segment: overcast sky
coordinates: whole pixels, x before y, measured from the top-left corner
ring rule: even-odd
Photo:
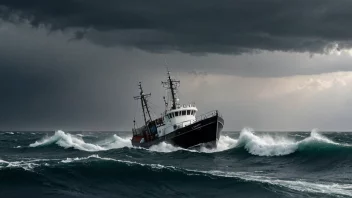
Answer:
[[[154,112],[158,115],[164,110],[162,99],[165,92],[160,83],[166,77],[165,60],[173,75],[181,80],[180,95],[181,103],[195,102],[200,114],[217,108],[225,118],[225,130],[240,130],[246,126],[258,130],[309,130],[313,129],[345,131],[352,130],[351,114],[352,110],[352,1],[348,0],[219,0],[215,1],[205,0],[152,1],[136,0],[63,0],[59,1],[35,0],[0,0],[0,130],[131,130],[133,118],[141,116],[133,97],[138,94],[138,82],[142,81],[145,91],[153,93],[150,101]]]

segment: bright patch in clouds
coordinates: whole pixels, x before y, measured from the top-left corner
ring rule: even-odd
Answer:
[[[352,82],[352,72],[336,72],[332,73],[328,73],[316,75],[300,75],[287,77],[269,78],[261,78],[241,77],[230,75],[213,75],[211,74],[199,76],[189,76],[184,79],[187,83],[187,87],[182,87],[184,91],[193,93],[202,90],[212,90],[218,93],[210,95],[224,95],[236,93],[236,97],[244,96],[252,98],[271,98],[277,96],[295,93],[301,94],[305,92],[308,93],[315,93],[331,89],[347,89],[344,91],[349,91],[348,87]],[[234,98],[232,95],[225,98]],[[220,90],[219,87],[225,88]]]
[[[317,127],[326,130],[330,130],[339,129],[343,130],[348,129],[348,122],[343,121],[350,117],[349,113],[352,109],[352,93],[350,89],[352,82],[352,72],[334,72],[315,75],[300,75],[288,77],[266,78],[261,78],[241,77],[229,75],[215,75],[211,74],[194,76],[195,75],[189,75],[180,81],[184,83],[181,90],[181,98],[183,102],[188,99],[196,101],[196,104],[202,108],[201,110],[207,111],[213,108],[219,109],[226,117],[229,125],[238,128],[249,126],[259,130],[279,130],[284,128],[288,130],[307,130]],[[269,127],[268,123],[273,123]]]
[[[339,45],[340,44],[335,43],[332,48],[328,49],[330,50],[325,50],[328,51],[328,54],[333,55],[340,55],[338,56],[346,54],[352,56],[352,49],[341,49]]]

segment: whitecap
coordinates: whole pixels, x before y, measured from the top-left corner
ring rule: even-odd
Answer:
[[[14,135],[14,132],[5,132],[5,134],[12,135]]]
[[[310,134],[310,136],[302,140],[297,141],[293,138],[289,137],[285,134],[260,134],[262,135],[255,134],[253,130],[246,128],[241,131],[236,147],[242,147],[247,150],[251,154],[261,156],[280,156],[292,154],[298,150],[303,150],[310,146],[315,146],[319,148],[323,146],[332,146],[351,147],[351,145],[337,143],[331,140],[323,135],[319,133],[317,129],[313,129]]]
[[[304,149],[308,146],[316,145],[320,144],[340,146],[351,146],[337,143],[324,136],[314,129],[311,133],[310,136],[302,140],[298,141],[286,134],[256,134],[252,129],[244,128],[240,133],[239,138],[235,139],[226,135],[221,135],[216,148],[212,149],[208,149],[204,147],[196,150],[192,149],[185,149],[171,145],[171,144],[164,142],[152,146],[146,150],[154,152],[161,152],[165,153],[178,151],[181,150],[192,152],[198,152],[209,153],[220,152],[235,148],[243,148],[253,155],[264,156],[280,156],[292,154],[299,149]],[[63,131],[59,130],[52,136],[41,139],[29,145],[31,147],[37,147],[55,144],[65,148],[74,148],[79,150],[93,152],[100,151],[104,151],[112,149],[124,148],[125,147],[139,149],[145,149],[143,148],[133,147],[131,143],[130,137],[122,137],[115,135],[96,143],[87,143],[81,137],[67,133]]]
[[[127,138],[122,138],[116,135],[114,135],[105,140],[101,143],[88,143],[84,141],[81,137],[67,133],[63,132],[65,131],[57,130],[54,135],[49,137],[46,137],[33,143],[28,146],[32,147],[36,147],[45,146],[53,144],[56,144],[64,148],[74,148],[79,150],[92,152],[99,151],[103,151],[111,149],[126,147],[130,147],[132,146],[130,140]]]
[[[185,150],[187,149],[183,149],[179,147],[177,147],[165,142],[162,142],[156,145],[151,146],[148,150],[156,152],[164,152],[166,153],[173,152],[181,150]]]
[[[278,156],[290,154],[296,151],[298,147],[297,142],[296,144],[295,140],[283,135],[268,135],[268,134],[260,136],[254,134],[254,132],[250,129],[245,128],[241,131],[238,142],[237,147],[242,147],[246,149],[250,154],[262,156]]]
[[[54,135],[35,142],[35,143],[28,145],[31,147],[36,147],[49,145],[55,143],[60,146],[66,148],[70,148],[72,147],[80,150],[87,151],[94,151],[107,150],[95,144],[93,144],[84,142],[84,140],[79,137],[64,132],[60,130],[57,130]]]
[[[200,153],[201,152],[209,153],[220,152],[231,149],[237,146],[238,142],[238,140],[234,139],[229,136],[225,135],[221,135],[219,138],[217,145],[217,147],[212,149],[209,149],[205,147],[201,147],[200,149]]]
[[[66,160],[61,160],[62,163],[70,163],[75,161],[79,161],[86,160],[92,158],[101,158],[97,155],[90,155],[92,156],[84,157],[69,158],[64,159]]]

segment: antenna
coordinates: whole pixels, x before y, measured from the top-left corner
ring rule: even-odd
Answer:
[[[176,109],[176,104],[178,104],[178,101],[175,100],[179,98],[176,98],[176,92],[178,85],[179,87],[180,81],[178,80],[172,79],[170,75],[170,71],[168,70],[167,69],[167,74],[168,76],[167,81],[162,81],[162,85],[167,89],[170,89],[172,98],[172,105],[171,109]]]
[[[164,95],[163,98],[165,104],[165,108],[167,108],[168,104]]]

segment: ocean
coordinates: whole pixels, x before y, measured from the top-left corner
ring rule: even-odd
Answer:
[[[165,143],[154,146],[149,149],[135,148],[130,145],[131,132],[72,132],[64,131],[42,132],[28,131],[24,132],[8,131],[0,132],[0,198],[40,197],[61,198],[81,197],[96,198],[138,197],[144,198],[155,197],[234,197],[238,198],[267,197],[352,197],[352,133],[342,132],[319,132],[315,130],[308,132],[256,132],[250,129],[244,129],[238,132],[222,132],[217,149],[210,150],[203,148],[192,150],[177,148]]]

